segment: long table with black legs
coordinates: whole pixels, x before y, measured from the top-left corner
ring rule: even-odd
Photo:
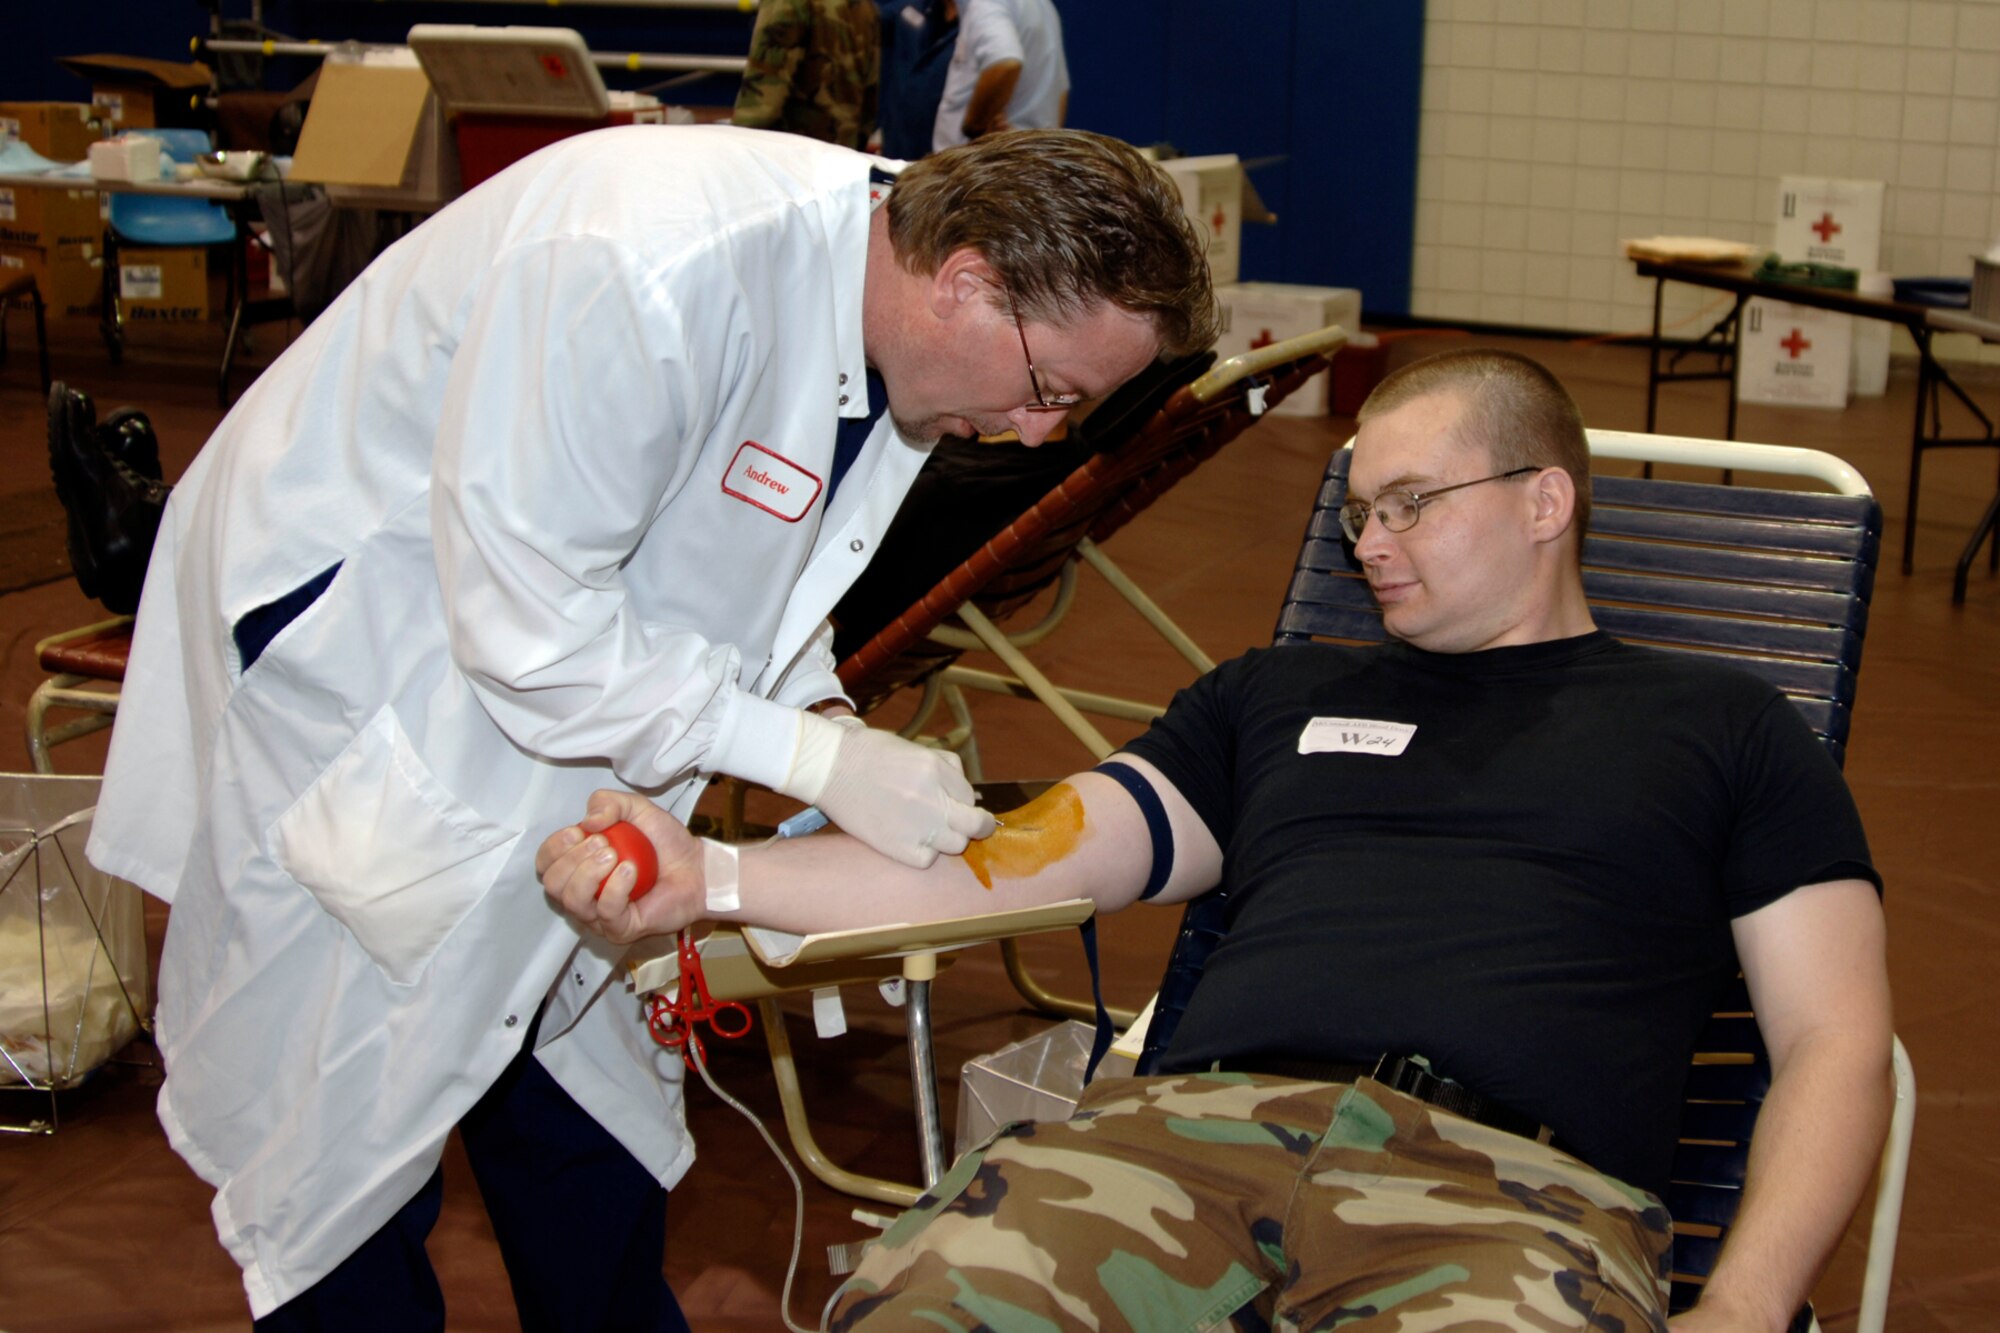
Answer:
[[[1773,282],[1757,278],[1755,269],[1743,262],[1712,263],[1633,257],[1639,276],[1656,280],[1649,354],[1646,429],[1654,432],[1659,386],[1664,383],[1722,379],[1728,384],[1726,438],[1734,438],[1737,409],[1736,372],[1740,349],[1740,318],[1745,301],[1754,296],[1897,324],[1908,331],[1919,352],[1919,371],[1903,538],[1902,571],[1912,572],[1922,461],[1927,450],[2000,446],[1993,422],[1934,355],[1931,340],[1940,331],[1981,333],[1981,325],[2000,341],[2000,326],[1923,304],[1862,295],[1852,291]],[[1733,296],[1732,308],[1691,345],[1671,352],[1663,367],[1662,292],[1668,281],[1725,292]],[[1954,575],[1953,602],[1964,601],[1968,570],[1981,542],[1990,537],[1996,542],[1989,566],[2000,569],[2000,535],[1994,532],[1998,496],[1962,553]],[[1946,435],[1943,420],[1945,395],[1955,398],[1977,422],[1977,435]],[[1682,358],[1694,353],[1711,353],[1717,358],[1714,370],[1678,371]]]

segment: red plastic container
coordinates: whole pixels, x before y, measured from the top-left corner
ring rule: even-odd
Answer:
[[[615,108],[605,119],[585,119],[524,115],[457,114],[453,123],[459,153],[462,187],[468,190],[530,153],[573,135],[607,127],[634,123],[636,110]],[[659,107],[652,107],[650,119],[659,120]]]

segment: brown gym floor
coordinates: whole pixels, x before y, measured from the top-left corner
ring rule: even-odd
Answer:
[[[1740,438],[1827,448],[1860,467],[1886,506],[1887,531],[1847,768],[1887,882],[1898,1028],[1913,1057],[1919,1087],[1916,1138],[1888,1325],[1898,1331],[2000,1328],[2000,1158],[1994,1108],[2000,1100],[2000,988],[1991,965],[2000,936],[2000,838],[2000,581],[1978,562],[1964,607],[1949,602],[1951,564],[1995,487],[1995,455],[1982,449],[1928,458],[1915,574],[1898,572],[1916,367],[1896,361],[1888,395],[1837,412],[1743,408]],[[249,1326],[237,1273],[209,1229],[208,1191],[168,1149],[152,1115],[158,1061],[142,1042],[62,1101],[56,1135],[0,1137],[0,1327],[12,1333],[70,1330],[223,1330]],[[1213,656],[1267,641],[1315,480],[1350,421],[1276,418],[1248,433],[1110,543],[1108,550]],[[696,1329],[774,1330],[794,1211],[786,1178],[748,1126],[701,1088],[689,1106],[701,1159],[670,1201],[667,1273]],[[21,718],[39,675],[33,645],[43,636],[102,617],[62,572],[62,532],[49,483],[30,326],[16,311],[0,379],[0,441],[13,465],[0,477],[0,587],[52,580],[0,594],[0,765],[27,770]],[[837,1162],[911,1180],[917,1168],[899,1016],[871,994],[849,992],[850,1035],[821,1044],[795,1004],[791,1028],[822,1146]],[[212,388],[220,325],[135,331],[124,365],[112,366],[87,320],[53,324],[55,375],[95,394],[102,410],[131,403],[153,414],[170,478],[185,467],[218,417]],[[1189,671],[1087,572],[1072,622],[1038,654],[1065,683],[1165,701]],[[506,1280],[462,1156],[447,1157],[447,1204],[431,1243],[456,1329],[516,1328]],[[963,957],[935,986],[936,1035],[950,1129],[959,1066],[1047,1023],[1023,1010],[989,948]],[[1547,362],[1578,397],[1592,426],[1643,427],[1645,356],[1637,347],[1520,339],[1503,341]],[[1056,776],[1088,765],[1087,753],[1032,705],[982,695],[974,705],[989,777]],[[1136,1004],[1155,985],[1177,913],[1139,909],[1104,927],[1109,998]],[[857,1202],[810,1181],[795,1319],[810,1326],[831,1289],[824,1247],[871,1234],[848,1216]],[[776,1101],[759,1039],[716,1045],[712,1066],[722,1084],[775,1123]],[[1845,1240],[1816,1296],[1825,1327],[1852,1328],[1863,1260],[1860,1227]],[[1666,396],[1661,429],[1699,435],[1721,433],[1721,386],[1678,387]],[[1068,935],[1030,946],[1040,974],[1072,993],[1083,986],[1080,950]],[[56,751],[63,772],[97,771],[101,736]],[[1989,410],[2000,410],[2000,372],[1972,368],[1961,377]],[[1445,335],[1398,342],[1396,360],[1451,343]],[[257,330],[258,352],[274,354],[281,330]],[[166,910],[149,904],[155,950]]]

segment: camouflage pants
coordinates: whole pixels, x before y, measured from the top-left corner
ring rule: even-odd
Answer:
[[[1066,1123],[1014,1125],[965,1158],[872,1247],[840,1296],[832,1328],[1018,1331],[1236,1329],[1663,1329],[1670,1225],[1661,1204],[1551,1148],[1435,1109],[1364,1078],[1352,1086],[1217,1073],[1099,1081]]]

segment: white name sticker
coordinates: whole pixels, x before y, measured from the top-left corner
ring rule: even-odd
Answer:
[[[823,488],[820,478],[754,441],[745,441],[734,456],[722,482],[723,492],[789,522],[798,522],[811,508]]]
[[[1300,754],[1327,753],[1358,753],[1394,756],[1403,754],[1416,730],[1415,724],[1360,719],[1319,717],[1308,722],[1299,739],[1298,750]]]

